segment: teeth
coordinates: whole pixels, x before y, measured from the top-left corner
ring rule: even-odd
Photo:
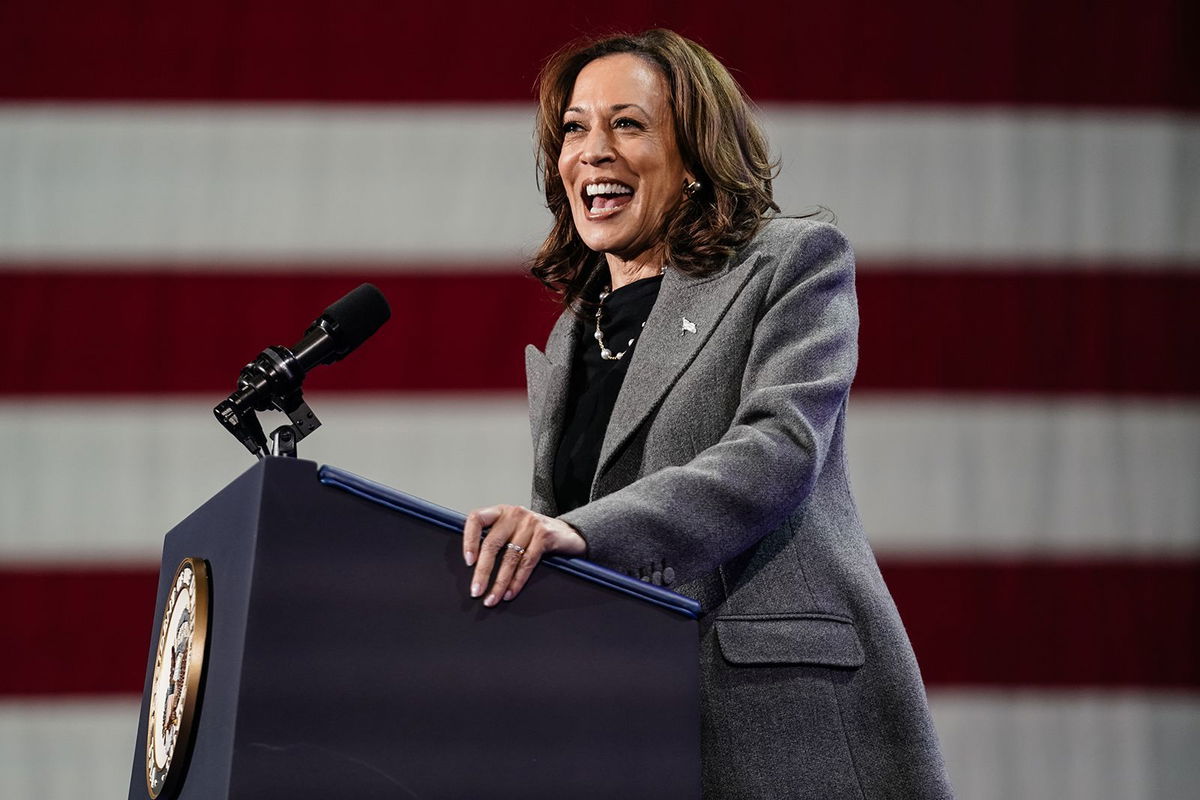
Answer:
[[[601,194],[632,194],[633,190],[629,187],[619,183],[596,183],[585,186],[586,195],[590,197]]]

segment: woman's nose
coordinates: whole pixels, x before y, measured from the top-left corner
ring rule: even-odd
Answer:
[[[615,157],[609,130],[603,126],[594,126],[592,130],[588,132],[581,155],[581,160],[585,163],[591,165],[612,161]]]

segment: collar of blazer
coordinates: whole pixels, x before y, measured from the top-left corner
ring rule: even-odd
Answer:
[[[667,269],[657,299],[641,333],[609,423],[592,487],[635,431],[645,421],[711,337],[718,324],[755,269],[761,250],[730,260],[730,265],[714,274],[696,278]],[[582,321],[570,312],[563,312],[552,330],[544,355],[531,345],[526,350],[526,365],[530,399],[530,418],[534,441],[535,492],[554,510],[552,475],[555,450],[563,425],[573,355],[581,333]],[[695,326],[695,332],[683,330],[685,320]]]

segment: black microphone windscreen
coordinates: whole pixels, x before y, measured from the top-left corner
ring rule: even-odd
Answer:
[[[336,325],[339,350],[347,352],[356,348],[377,331],[390,317],[390,308],[384,295],[372,284],[364,283],[329,306],[320,316]]]

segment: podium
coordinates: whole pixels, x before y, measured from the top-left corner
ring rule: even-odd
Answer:
[[[293,458],[266,458],[243,474],[167,534],[129,792],[130,800],[148,798],[146,748],[158,638],[177,566],[187,558],[206,568],[209,601],[196,702],[158,798],[197,800],[236,798],[695,798],[700,796],[697,605],[687,598],[578,559],[551,557],[537,568],[519,599],[489,609],[467,595],[470,572],[460,556],[462,515],[336,469]]]

